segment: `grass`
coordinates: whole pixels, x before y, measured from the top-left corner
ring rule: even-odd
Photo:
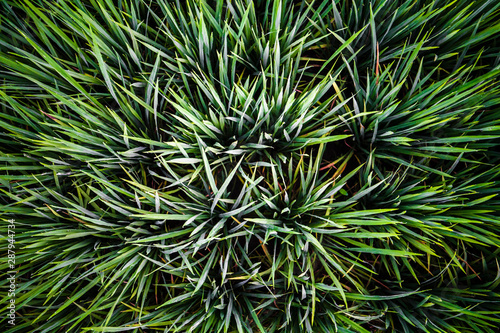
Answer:
[[[0,211],[3,258],[8,258],[8,244],[15,246],[16,325],[8,323],[9,287],[7,259],[1,262],[1,325],[8,332],[292,332],[496,332],[500,324],[500,42],[500,3],[494,0],[337,1],[245,0],[218,1],[0,0]],[[15,219],[15,240],[8,235],[10,219]]]

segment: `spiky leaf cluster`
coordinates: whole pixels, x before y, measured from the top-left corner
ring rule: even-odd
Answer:
[[[3,258],[7,258],[8,220],[14,218],[17,282],[15,327],[2,315],[0,322],[10,332],[324,332],[495,332],[500,325],[500,148],[500,3],[494,0],[337,1],[245,0],[206,1],[134,0],[4,0],[0,2],[0,209]],[[9,280],[1,279],[2,313],[7,313]],[[10,270],[6,260],[0,264],[2,274]]]

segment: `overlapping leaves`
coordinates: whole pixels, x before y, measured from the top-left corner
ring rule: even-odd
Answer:
[[[499,5],[492,1],[343,1],[119,1],[14,1],[1,1],[0,28],[0,185],[1,219],[16,219],[17,300],[18,322],[9,332],[93,331],[240,332],[366,332],[381,331],[494,332],[500,320],[499,294],[499,143],[499,64],[498,47]]]

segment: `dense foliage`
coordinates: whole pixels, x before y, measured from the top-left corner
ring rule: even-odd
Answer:
[[[500,324],[500,41],[500,3],[496,0],[300,0],[189,0],[0,0],[0,211],[3,258],[7,258],[7,221],[14,218],[17,280],[16,326],[7,324],[8,280],[2,275],[0,324],[6,332],[383,332],[496,332]],[[0,266],[2,274],[10,269],[3,259]]]

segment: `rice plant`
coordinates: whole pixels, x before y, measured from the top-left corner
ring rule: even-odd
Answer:
[[[0,204],[1,236],[0,325],[4,332],[363,332],[498,332],[500,313],[500,3],[495,0],[272,0],[119,0],[0,0]],[[11,295],[9,273],[16,276],[15,298]],[[13,298],[15,302],[15,322],[8,316]],[[6,259],[15,251],[15,266]]]

